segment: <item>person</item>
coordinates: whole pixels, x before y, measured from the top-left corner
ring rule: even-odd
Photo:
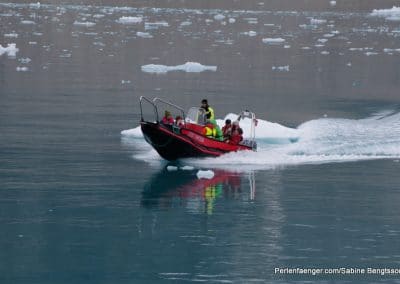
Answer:
[[[225,124],[222,128],[222,131],[224,140],[226,140],[230,138],[232,131],[232,126],[231,121],[230,119],[226,119]]]
[[[170,112],[166,110],[165,113],[164,117],[163,117],[161,122],[164,124],[168,124],[170,125],[174,124],[174,120]]]
[[[228,142],[231,144],[236,145],[240,143],[243,139],[243,132],[242,128],[238,127],[233,131],[231,136]]]
[[[183,120],[181,116],[176,116],[175,123],[178,127],[180,127],[184,126],[184,124]]]
[[[223,136],[222,137],[222,132],[220,128],[214,119],[208,119],[204,128],[204,135],[210,138],[213,138],[221,141]]]
[[[208,104],[208,103],[207,99],[203,99],[201,102],[201,109],[202,107],[205,111],[206,119],[215,119],[214,111],[213,108],[211,108]]]

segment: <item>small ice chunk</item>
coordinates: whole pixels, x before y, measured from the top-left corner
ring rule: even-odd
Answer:
[[[33,25],[36,23],[33,21],[28,20],[25,20],[21,21],[21,24],[28,25]]]
[[[188,26],[192,25],[192,22],[188,21],[185,21],[181,23],[180,26]]]
[[[142,19],[144,18],[140,17],[125,16],[121,17],[115,22],[122,24],[135,24],[140,23],[144,20]]]
[[[310,24],[313,25],[314,25],[324,24],[328,21],[324,19],[319,19],[311,18],[310,20]]]
[[[199,179],[203,179],[201,178],[208,179],[212,179],[214,176],[215,175],[213,171],[212,170],[208,170],[204,171],[203,170],[199,170],[196,175],[198,178]]]
[[[301,48],[304,50],[310,50],[311,48],[306,46]]]
[[[328,51],[322,51],[321,54],[324,55],[328,55],[331,53]]]
[[[346,65],[350,67],[352,66],[352,63],[350,62],[349,61]]]
[[[173,66],[159,65],[151,64],[142,66],[141,69],[144,72],[149,73],[164,74],[171,71],[182,71],[191,73],[195,72],[195,73],[199,72],[208,71],[214,71],[214,73],[217,69],[217,66],[206,66],[196,62],[186,62],[185,64],[181,65]]]
[[[32,61],[31,60],[30,58],[22,58],[18,60],[20,61],[20,62],[24,64],[26,64]]]
[[[121,80],[121,84],[129,84],[132,82],[129,80]]]
[[[4,37],[9,38],[18,38],[18,34],[14,32],[12,33],[4,34]]]
[[[285,39],[281,38],[263,38],[262,41],[263,43],[270,44],[280,44],[285,42]]]
[[[187,171],[194,170],[194,167],[192,166],[182,166],[184,167],[180,167],[180,171],[181,170]]]
[[[325,43],[329,40],[324,38],[322,39],[318,39],[318,42]]]
[[[243,32],[244,35],[247,35],[251,37],[255,36],[258,34],[254,31],[250,31],[246,32]]]
[[[333,0],[329,2],[331,6],[336,6],[337,2],[336,4],[336,1],[333,1]]]
[[[177,171],[178,169],[178,167],[169,165],[168,167],[167,165],[167,171]]]
[[[214,16],[214,19],[217,20],[221,21],[225,19],[225,16],[221,14],[218,14]]]
[[[236,22],[236,19],[232,18],[229,18],[228,22],[232,24]]]
[[[18,67],[20,66],[16,67],[16,71],[19,72],[24,72],[28,71],[28,67],[24,66],[25,67]]]
[[[16,47],[16,44],[14,43],[10,43],[12,44],[8,44],[7,47],[3,47],[0,43],[0,56],[4,54],[6,54],[10,57],[16,57],[16,53],[20,50]]]
[[[376,52],[366,52],[365,55],[367,56],[378,55],[378,53]]]
[[[275,71],[285,72],[289,72],[290,70],[290,66],[288,65],[284,66],[272,66],[272,70]]]
[[[87,21],[86,22],[82,22],[76,21],[72,24],[76,26],[92,27],[96,25],[96,23]]]
[[[150,33],[146,32],[138,32],[135,34],[139,37],[144,38],[153,38],[153,37]]]
[[[291,48],[291,46],[289,45],[284,45],[284,48],[287,49]]]
[[[168,22],[164,21],[159,21],[161,22],[146,22],[145,25],[145,30],[153,29],[157,29],[161,27],[169,27],[169,26]]]

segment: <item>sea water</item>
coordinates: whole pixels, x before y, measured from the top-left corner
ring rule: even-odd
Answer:
[[[278,1],[220,1],[209,4],[192,1],[120,2],[100,1],[36,2],[0,2],[0,283],[258,283],[303,281],[400,282],[399,213],[400,156],[399,87],[400,18],[396,1]],[[139,127],[140,117],[139,98],[143,96],[164,98],[187,109],[207,97],[221,126],[226,118],[235,119],[235,113],[248,109],[256,113],[258,124],[256,128],[258,151],[231,153],[217,158],[193,159],[165,162],[144,140]],[[240,123],[247,137],[250,127],[248,120]],[[144,116],[152,115],[151,109],[144,109]]]

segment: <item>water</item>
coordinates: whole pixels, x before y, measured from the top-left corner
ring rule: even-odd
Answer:
[[[0,283],[163,283],[175,282],[240,283],[310,281],[384,282],[399,283],[399,275],[325,273],[312,275],[274,273],[276,268],[356,268],[400,268],[398,191],[400,159],[399,86],[400,23],[396,13],[381,16],[371,13],[375,9],[391,8],[397,1],[357,1],[332,3],[328,1],[244,1],[209,3],[181,1],[156,2],[120,3],[92,1],[90,7],[76,2],[31,4],[20,1],[16,3],[0,3],[0,131]],[[234,153],[215,159],[190,159],[170,164],[164,161],[143,141],[137,128],[140,117],[138,100],[141,95],[162,97],[188,107],[199,104],[201,98],[208,98],[219,119],[248,107],[260,118],[257,133],[259,149],[257,153]],[[153,64],[174,68],[188,62],[217,67],[201,72],[170,71],[162,74],[143,72],[142,66]],[[212,179],[198,179],[199,170],[214,172]]]

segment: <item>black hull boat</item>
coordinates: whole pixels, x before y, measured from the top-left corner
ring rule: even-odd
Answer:
[[[217,157],[226,153],[245,150],[256,150],[256,143],[253,135],[253,139],[247,139],[236,145],[215,139],[204,135],[204,120],[203,110],[198,108],[191,108],[189,111],[190,116],[186,116],[183,110],[179,107],[169,102],[164,101],[158,98],[151,100],[142,97],[140,98],[141,114],[141,129],[145,139],[159,154],[163,158],[170,161],[183,158],[200,157]],[[158,112],[160,103],[162,103],[179,110],[184,122],[180,125],[170,124],[164,124],[160,122]],[[154,110],[155,120],[151,121],[146,121],[143,117],[143,110],[142,105],[144,101],[151,104]],[[247,111],[241,113],[238,119],[246,117],[251,117],[255,122],[255,117],[253,113]],[[254,133],[254,126],[252,130]]]

